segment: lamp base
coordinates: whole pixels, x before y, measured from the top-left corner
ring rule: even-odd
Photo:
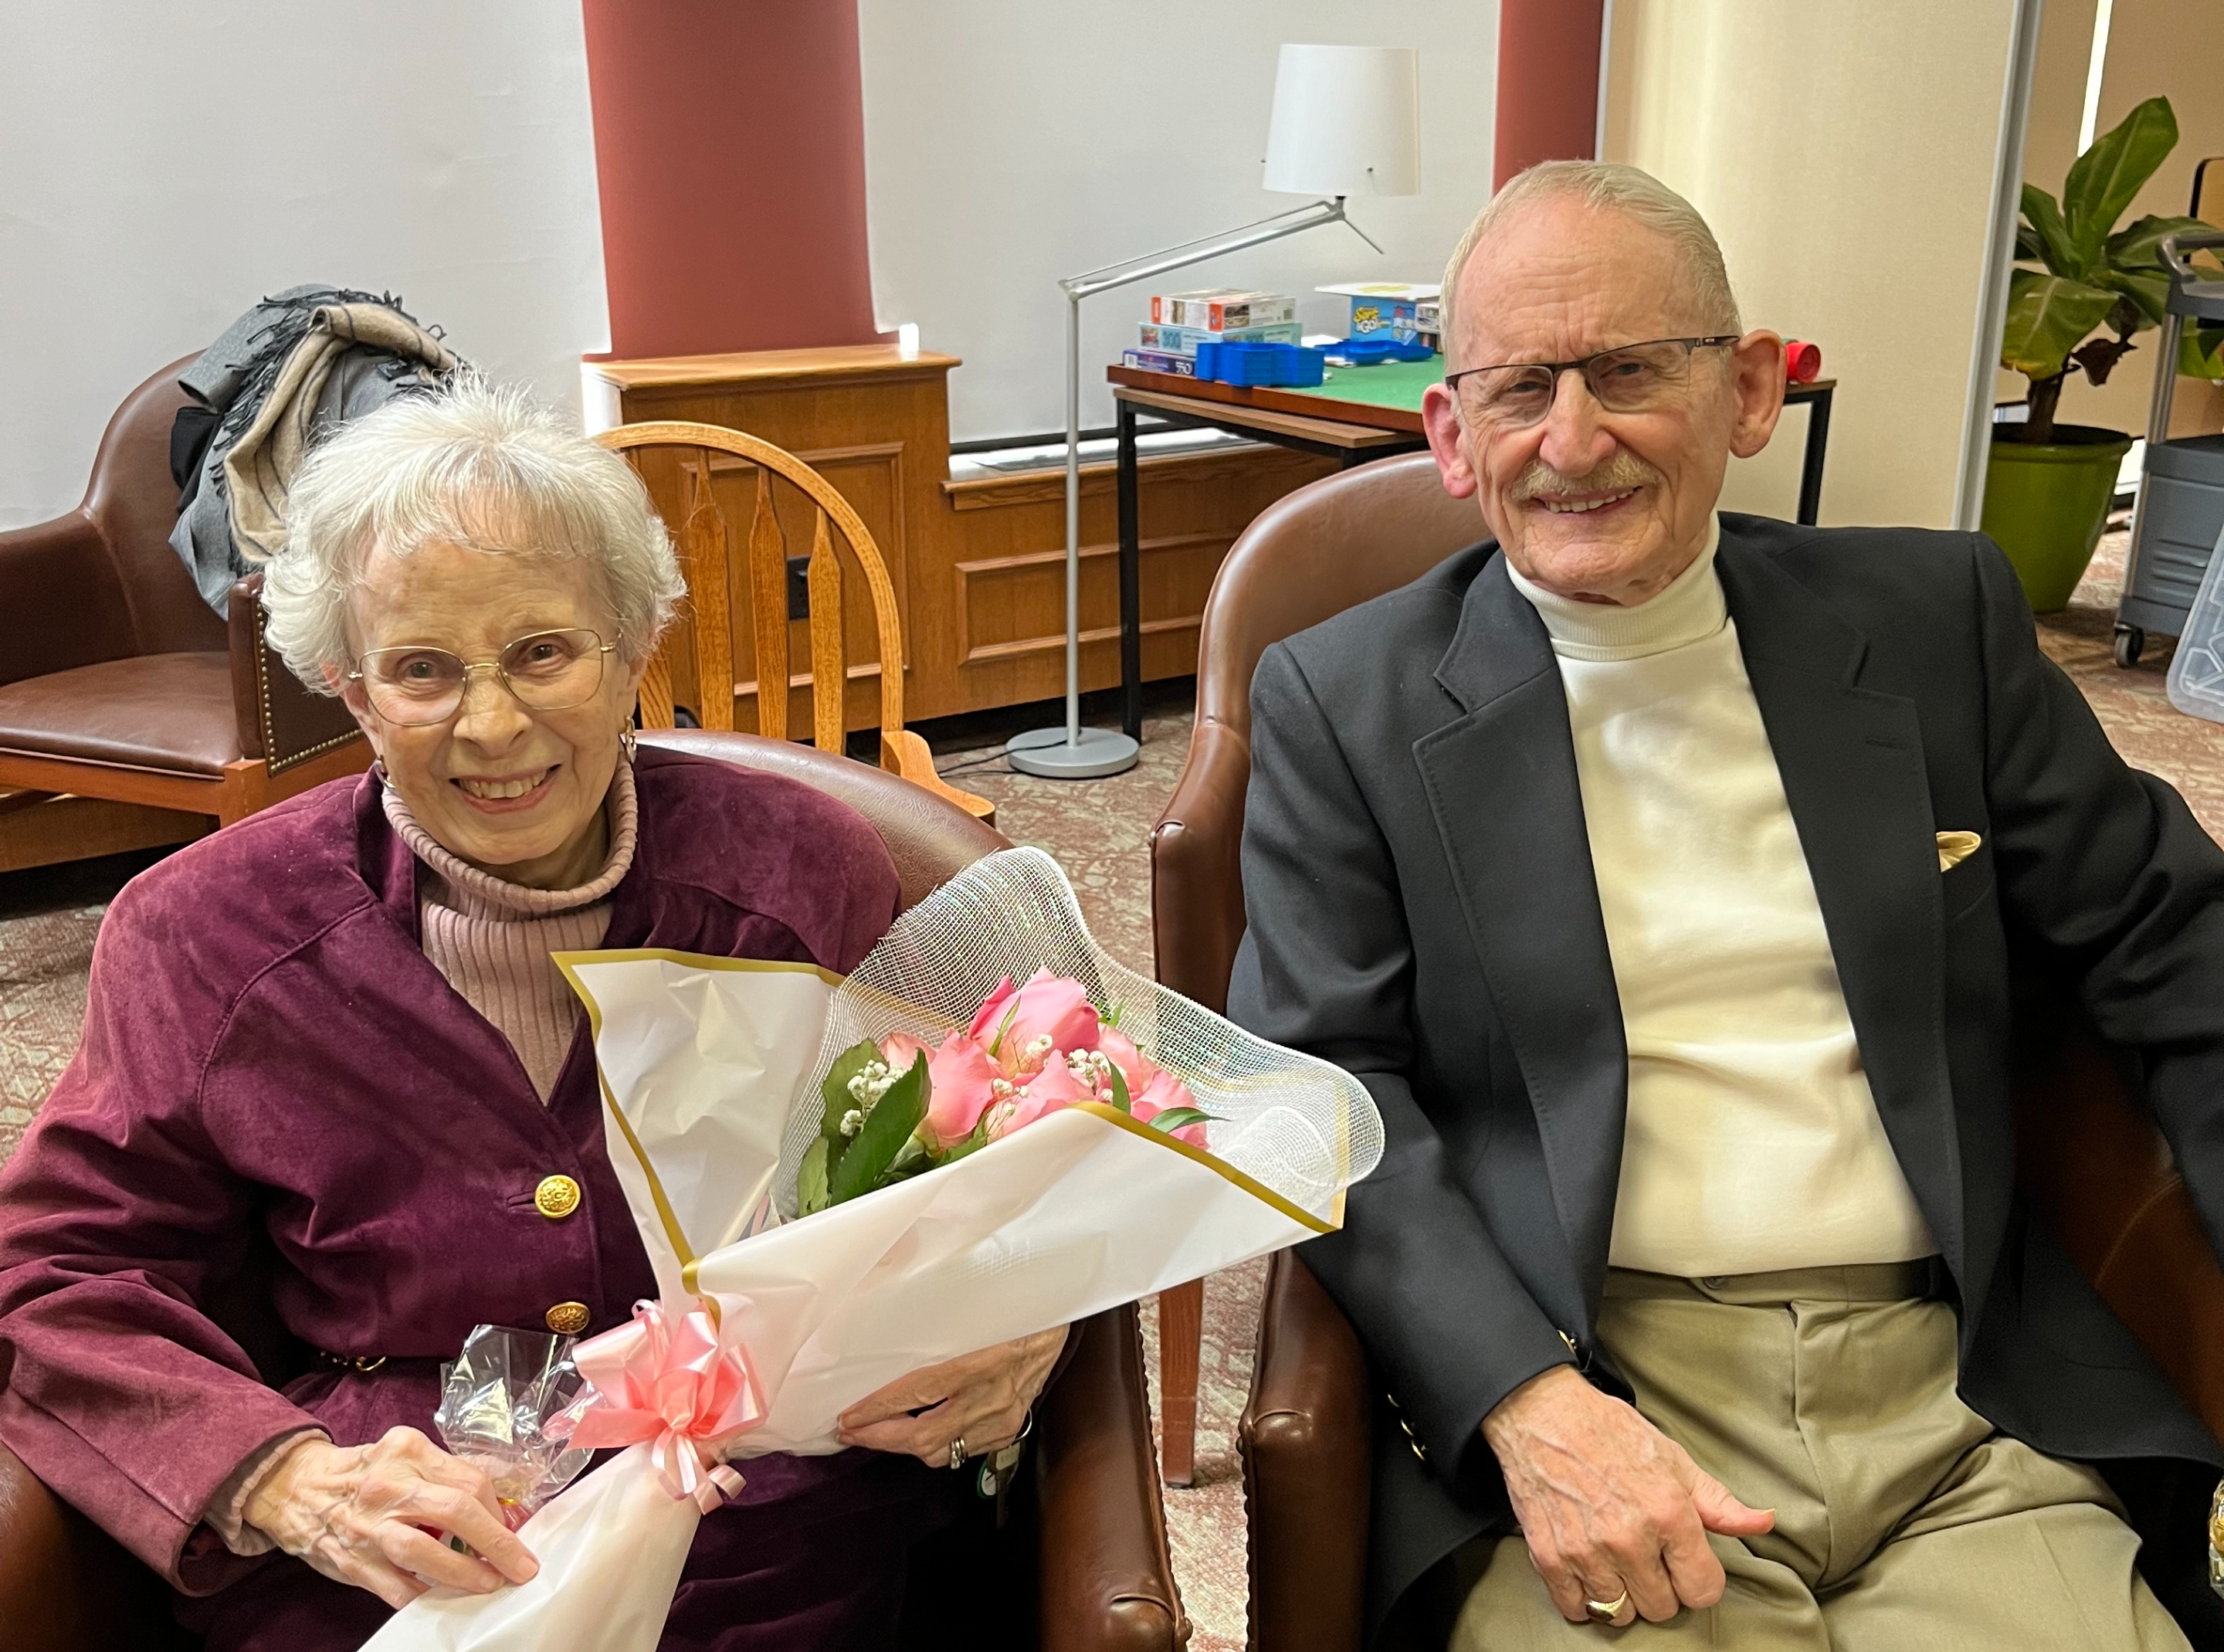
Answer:
[[[1038,777],[1065,780],[1085,780],[1111,776],[1133,768],[1139,760],[1139,744],[1122,732],[1087,727],[1079,728],[1077,743],[1069,744],[1066,727],[1035,730],[1014,737],[1007,745],[1007,756],[1016,771]]]

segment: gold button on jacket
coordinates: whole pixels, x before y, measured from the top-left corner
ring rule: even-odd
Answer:
[[[581,1189],[574,1180],[564,1174],[551,1174],[538,1183],[534,1196],[534,1206],[543,1216],[551,1219],[559,1219],[567,1217],[578,1208],[582,1198]]]
[[[576,1335],[584,1331],[591,1321],[591,1310],[583,1303],[575,1301],[560,1302],[550,1307],[545,1316],[545,1321],[551,1331],[561,1335]]]

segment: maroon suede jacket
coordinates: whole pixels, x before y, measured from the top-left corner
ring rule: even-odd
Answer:
[[[451,989],[419,949],[414,858],[390,831],[368,776],[324,786],[180,851],[128,885],[106,916],[95,953],[84,1042],[0,1180],[0,1436],[45,1483],[190,1594],[218,1590],[256,1563],[233,1556],[199,1522],[214,1491],[253,1450],[313,1420],[341,1444],[368,1442],[401,1423],[430,1431],[439,1364],[479,1322],[539,1327],[553,1304],[585,1303],[593,1332],[619,1325],[654,1284],[608,1158],[591,1046],[584,1022],[546,1107],[504,1038]],[[822,793],[774,775],[645,748],[636,759],[641,835],[631,870],[615,891],[607,943],[854,967],[889,925],[899,899],[894,864],[869,822]],[[553,1220],[535,1210],[535,1186],[560,1172],[585,1190],[576,1212]],[[367,1372],[311,1360],[314,1351],[383,1364]]]

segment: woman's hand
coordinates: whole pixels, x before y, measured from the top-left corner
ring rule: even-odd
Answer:
[[[931,1467],[949,1467],[951,1442],[963,1439],[970,1459],[987,1457],[1019,1437],[1031,1406],[1047,1379],[1069,1334],[1066,1327],[1058,1327],[926,1368],[885,1387],[842,1414],[838,1437],[844,1445],[914,1455]]]
[[[370,1591],[397,1610],[436,1583],[480,1594],[534,1577],[539,1563],[502,1520],[494,1489],[483,1472],[439,1448],[416,1429],[395,1427],[374,1445],[343,1447],[316,1439],[306,1440],[285,1454],[257,1485],[243,1512],[246,1522],[324,1575]],[[459,1537],[483,1559],[455,1551],[425,1527]]]

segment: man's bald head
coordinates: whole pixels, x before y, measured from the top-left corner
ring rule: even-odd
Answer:
[[[1696,324],[1711,332],[1738,333],[1743,328],[1719,245],[1702,216],[1685,199],[1640,168],[1621,163],[1581,161],[1551,161],[1531,167],[1507,181],[1471,223],[1448,261],[1442,288],[1441,317],[1448,369],[1466,367],[1457,322],[1461,280],[1475,251],[1491,234],[1526,209],[1547,201],[1573,199],[1592,209],[1621,212],[1667,242],[1680,261],[1697,308]]]

